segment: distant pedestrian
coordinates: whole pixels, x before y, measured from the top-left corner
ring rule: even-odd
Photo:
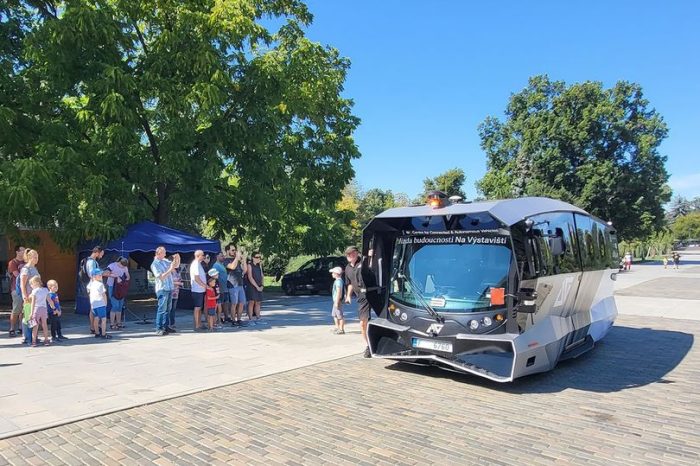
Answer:
[[[17,282],[19,278],[21,269],[25,265],[24,260],[25,248],[22,246],[15,246],[15,257],[8,262],[7,271],[9,279],[9,283],[12,305],[10,318],[9,337],[15,337],[17,333],[22,334],[22,325],[21,325],[23,305],[21,290],[18,292]]]
[[[662,260],[663,262],[664,269],[666,269],[668,265],[668,258],[667,256],[663,256]]]
[[[241,250],[240,252],[232,242],[226,247],[227,257],[224,262],[228,272],[227,279],[231,305],[232,322],[232,326],[242,326],[241,318],[244,307],[247,301],[244,286],[244,277],[247,271],[246,257]]]
[[[29,304],[32,289],[30,283],[31,278],[40,275],[36,266],[39,260],[39,256],[37,251],[32,249],[25,249],[24,260],[25,264],[21,269],[19,279],[19,288],[24,304]]]
[[[217,286],[217,278],[213,277],[209,277],[207,286],[206,291],[206,311],[208,327],[209,331],[213,331],[216,318],[217,310],[217,301],[219,297],[216,291]]]
[[[29,325],[32,329],[32,346],[37,346],[37,341],[39,326],[41,326],[43,333],[45,346],[50,345],[48,326],[48,318],[47,301],[49,293],[48,289],[44,287],[40,275],[35,275],[30,280],[30,284],[32,291],[30,294],[31,316]]]
[[[677,252],[673,252],[672,258],[673,260],[675,270],[676,269],[678,269],[680,264],[680,254]]]
[[[264,276],[262,266],[262,255],[259,251],[255,251],[252,256],[252,260],[248,267],[246,276],[248,286],[247,290],[248,312],[249,321],[256,322],[260,320],[261,316],[261,305],[263,300]]]
[[[192,295],[193,305],[194,331],[199,330],[202,310],[204,309],[206,288],[207,288],[207,278],[202,264],[205,258],[203,250],[197,250],[194,254],[194,259],[190,266],[191,293]]]
[[[155,279],[155,289],[157,300],[157,309],[155,323],[155,327],[156,335],[161,336],[175,332],[174,328],[169,326],[173,302],[174,278],[174,274],[180,264],[180,259],[179,255],[175,254],[172,261],[166,259],[166,248],[160,245],[156,250],[154,259],[151,265],[151,271]]]
[[[53,342],[58,342],[69,339],[62,335],[62,328],[61,321],[62,311],[58,294],[58,284],[56,280],[49,280],[47,283],[47,287],[49,291],[47,302],[48,306],[49,325]]]
[[[215,269],[218,273],[218,280],[220,295],[221,314],[223,318],[223,322],[232,322],[230,308],[230,296],[228,290],[227,270],[224,264],[226,257],[223,253],[219,253],[216,258],[216,262],[212,265],[212,269]]]
[[[104,255],[104,249],[98,245],[92,248],[90,256],[87,259],[84,266],[85,268],[84,272],[90,280],[89,284],[95,275],[99,274],[103,276],[108,276],[111,272],[107,270],[102,270],[98,261],[102,259]],[[95,318],[93,309],[91,308],[89,316],[89,322],[91,333],[98,334],[98,327],[95,323]]]
[[[175,271],[172,273],[173,277],[173,281],[172,300],[171,307],[169,312],[168,325],[169,332],[175,332],[176,326],[176,313],[179,297],[179,293],[182,286],[183,282],[178,271]]]
[[[101,270],[93,270],[93,275],[91,280],[87,287],[91,306],[94,316],[94,320],[95,338],[111,339],[111,335],[108,335],[106,331],[107,327],[107,292],[103,282],[103,275]]]
[[[39,260],[39,256],[37,251],[32,249],[26,248],[24,254],[24,264],[21,269],[17,282],[15,291],[22,298],[23,308],[23,322],[22,331],[26,336],[23,341],[30,345],[31,341],[31,328],[26,325],[30,319],[31,313],[31,306],[30,297],[32,290],[30,283],[31,278],[40,275],[36,266]]]
[[[626,271],[632,270],[631,269],[631,268],[633,257],[632,253],[628,251],[625,255],[624,257],[624,261],[625,265],[624,267]]]
[[[329,270],[334,280],[332,287],[332,316],[334,320],[334,334],[342,335],[345,334],[344,327],[345,324],[343,311],[342,307],[343,307],[344,282],[342,278],[343,270],[341,267],[337,266]]]
[[[121,295],[121,287],[126,284],[128,287],[128,282],[130,278],[128,267],[128,259],[120,256],[116,261],[109,264],[108,267],[110,274],[107,279],[107,290],[111,305],[110,316],[111,321],[110,326],[111,329],[118,329],[122,328],[122,313],[126,297]]]
[[[368,345],[367,330],[368,322],[371,318],[370,314],[371,308],[366,295],[366,288],[361,270],[362,264],[362,258],[357,247],[351,246],[346,249],[345,254],[348,261],[345,271],[345,277],[347,281],[346,296],[346,303],[350,305],[353,294],[356,297],[358,305],[358,315],[360,322],[362,335],[364,342],[367,346],[364,352],[364,358],[371,358],[371,352]]]

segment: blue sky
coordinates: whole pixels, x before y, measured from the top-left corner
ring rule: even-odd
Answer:
[[[470,2],[455,0],[306,0],[315,19],[307,34],[311,39],[337,48],[352,61],[345,94],[355,100],[355,112],[363,121],[355,136],[363,157],[354,163],[358,181],[366,189],[377,187],[415,195],[422,189],[422,179],[453,167],[462,167],[467,174],[466,191],[470,198],[476,194],[474,183],[485,172],[485,156],[479,145],[477,126],[488,115],[502,116],[510,94],[525,88],[529,76],[544,74],[569,83],[595,79],[611,87],[618,79],[640,83],[651,105],[665,118],[671,132],[660,148],[667,157],[673,192],[687,197],[700,196],[700,38],[700,2],[600,1],[571,2],[555,1]]]

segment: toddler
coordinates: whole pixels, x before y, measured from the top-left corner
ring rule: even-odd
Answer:
[[[29,325],[32,329],[32,347],[37,346],[37,341],[39,325],[41,325],[44,337],[44,345],[48,346],[50,342],[48,334],[47,321],[48,317],[47,302],[49,291],[43,284],[39,275],[35,275],[30,279],[29,283],[32,289],[30,296],[31,314]]]
[[[58,285],[56,280],[48,280],[47,285],[49,292],[48,296],[49,316],[48,320],[50,327],[52,339],[55,342],[68,339],[62,335],[61,317],[62,312],[58,295]]]
[[[217,278],[209,277],[208,284],[206,292],[206,304],[208,327],[210,331],[213,331],[215,319],[216,319],[217,303],[219,296],[216,291],[215,287],[217,283]]]

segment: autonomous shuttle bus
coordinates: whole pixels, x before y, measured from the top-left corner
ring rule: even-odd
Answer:
[[[447,199],[443,193],[430,193],[427,205],[392,209],[379,214],[365,228],[363,236],[363,272],[368,300],[379,317],[370,321],[368,329],[369,346],[373,357],[416,363],[429,363],[507,383],[521,376],[550,370],[561,360],[576,357],[591,349],[609,330],[618,314],[612,293],[619,262],[616,235],[612,226],[567,203],[547,198],[526,198],[470,203]]]

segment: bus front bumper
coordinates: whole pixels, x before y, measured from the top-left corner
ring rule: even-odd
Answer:
[[[448,336],[434,337],[406,326],[399,325],[386,319],[379,318],[370,321],[368,327],[368,339],[372,357],[415,363],[427,363],[436,364],[451,370],[475,375],[498,382],[511,382],[515,377],[516,356],[514,340],[517,335],[506,334],[488,335],[459,334]]]

